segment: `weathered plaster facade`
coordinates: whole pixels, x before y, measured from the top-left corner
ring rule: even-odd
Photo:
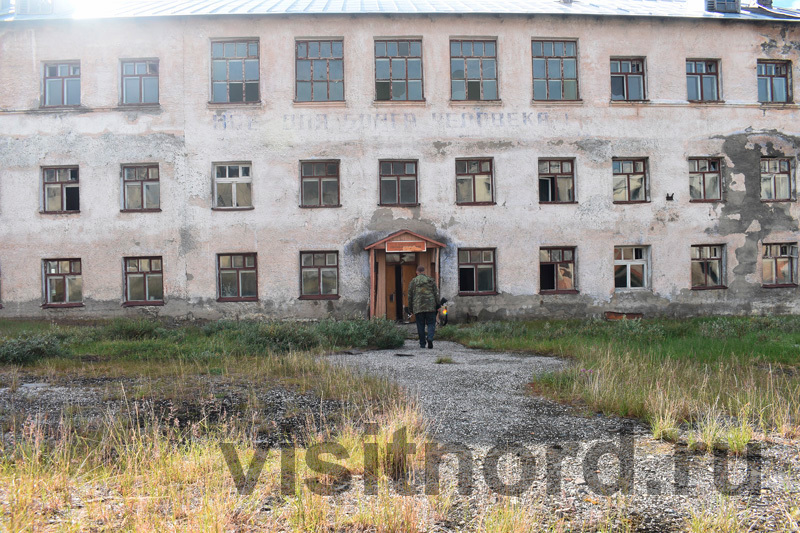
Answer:
[[[0,317],[93,317],[144,313],[201,317],[366,315],[370,291],[370,266],[365,246],[404,228],[446,244],[441,256],[441,294],[455,302],[455,317],[585,316],[609,310],[674,315],[800,312],[799,288],[767,289],[761,283],[761,242],[798,242],[798,202],[761,202],[759,194],[759,163],[761,156],[797,156],[800,145],[799,105],[757,103],[756,60],[781,59],[800,65],[800,31],[794,22],[538,15],[366,15],[208,16],[83,20],[15,21],[0,26]],[[230,37],[259,39],[261,104],[210,104],[210,40]],[[295,38],[340,37],[344,40],[345,103],[294,103]],[[424,103],[375,103],[373,41],[389,36],[423,38]],[[500,103],[450,102],[449,39],[476,36],[497,38]],[[532,104],[531,38],[577,38],[581,102]],[[122,308],[123,256],[163,256],[165,306]],[[257,252],[259,302],[217,303],[216,253]],[[43,309],[42,258],[82,258],[84,308]],[[319,158],[340,160],[341,208],[299,209],[299,161]],[[120,165],[126,163],[159,163],[161,176],[161,213],[120,213]],[[252,162],[254,210],[228,212],[212,210],[212,163],[227,161]],[[299,253],[304,250],[339,251],[339,300],[299,301]],[[419,207],[405,208],[378,206],[378,161],[382,159],[419,160]],[[160,104],[136,109],[119,106],[121,58],[160,59]],[[457,248],[496,248],[497,295],[458,298]],[[81,107],[53,110],[40,108],[43,62],[81,60]],[[455,159],[465,157],[493,157],[495,206],[456,206]],[[41,214],[41,166],[79,165],[81,213]],[[576,295],[540,295],[538,254],[540,246],[576,246]],[[575,158],[577,204],[539,204],[536,161],[542,157]],[[611,160],[615,157],[646,157],[649,161],[649,203],[630,205],[613,204]],[[651,290],[614,291],[613,246],[647,244],[651,251]],[[646,103],[609,102],[609,57],[646,57]],[[727,290],[690,290],[690,245],[725,244]],[[724,202],[689,203],[687,157],[714,156],[723,158]],[[686,101],[685,59],[719,58],[722,103],[691,104]]]

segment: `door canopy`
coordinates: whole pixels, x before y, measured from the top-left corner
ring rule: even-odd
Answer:
[[[407,230],[400,230],[376,242],[365,247],[365,250],[383,250],[388,253],[419,252],[425,252],[431,249],[445,248],[444,244]]]

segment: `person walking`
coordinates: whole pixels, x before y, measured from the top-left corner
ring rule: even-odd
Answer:
[[[410,313],[415,314],[420,346],[423,349],[426,345],[426,325],[427,327],[427,348],[432,349],[435,332],[435,324],[436,316],[439,305],[439,295],[435,280],[425,274],[425,267],[420,265],[417,269],[417,276],[410,282],[408,290],[408,300]]]

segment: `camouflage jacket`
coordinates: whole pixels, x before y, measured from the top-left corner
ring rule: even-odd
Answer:
[[[412,313],[427,312],[436,312],[439,301],[439,293],[434,279],[421,273],[413,279],[409,284],[408,295],[409,308]]]

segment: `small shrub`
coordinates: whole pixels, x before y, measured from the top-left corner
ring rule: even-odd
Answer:
[[[7,364],[29,364],[41,359],[56,357],[61,357],[69,354],[62,340],[56,335],[48,333],[40,333],[38,334],[24,334],[14,338],[7,338],[0,341],[0,363]]]
[[[150,338],[157,338],[165,335],[165,331],[158,322],[148,319],[126,319],[120,318],[113,321],[100,329],[98,336],[103,339],[114,340],[136,340]]]
[[[453,357],[445,356],[441,356],[436,359],[435,364],[453,364],[456,362],[451,358]]]

